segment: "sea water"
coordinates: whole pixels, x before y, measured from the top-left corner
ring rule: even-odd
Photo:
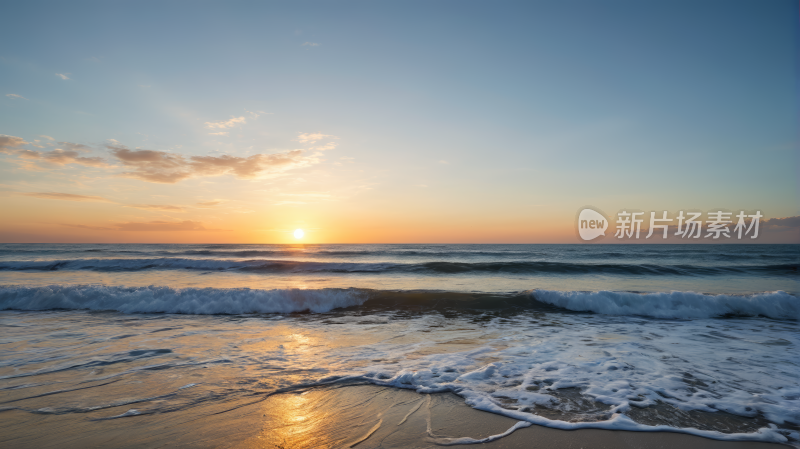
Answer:
[[[0,410],[37,414],[80,414],[83,420],[132,419],[144,414],[189,412],[200,403],[236,404],[247,398],[316,385],[359,382],[417,390],[421,393],[453,391],[473,407],[532,423],[562,429],[590,428],[679,431],[719,439],[785,442],[800,447],[800,304],[798,283],[799,245],[196,245],[2,244],[0,254]]]

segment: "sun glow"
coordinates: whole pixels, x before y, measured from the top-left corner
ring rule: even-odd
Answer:
[[[304,231],[301,229],[296,229],[293,234],[296,239],[302,239],[304,236]]]

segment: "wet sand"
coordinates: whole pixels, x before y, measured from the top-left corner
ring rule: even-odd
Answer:
[[[173,412],[99,420],[90,412],[76,418],[76,414],[62,415],[33,414],[16,410],[0,412],[0,446],[14,448],[98,447],[149,448],[178,447],[259,449],[264,448],[338,448],[343,447],[372,448],[422,448],[473,442],[508,432],[518,421],[502,416],[473,409],[467,406],[461,398],[453,394],[420,395],[412,391],[366,385],[353,385],[334,388],[317,388],[298,392],[243,398],[237,403],[199,405]],[[787,446],[765,443],[718,441],[679,433],[614,431],[589,429],[570,431],[531,426],[517,429],[508,435],[479,445],[492,448],[663,448],[776,449]],[[121,407],[118,414],[124,414],[130,407]]]

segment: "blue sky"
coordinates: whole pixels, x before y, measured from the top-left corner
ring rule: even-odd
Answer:
[[[274,229],[305,227],[361,229],[380,241],[446,238],[449,229],[462,239],[487,240],[483,228],[526,242],[558,232],[541,217],[572,219],[577,208],[590,203],[604,210],[761,209],[774,218],[798,215],[797,2],[784,1],[629,1],[467,2],[101,2],[14,2],[0,7],[7,20],[0,33],[0,133],[46,147],[47,140],[87,145],[86,157],[110,158],[105,167],[74,164],[21,166],[10,153],[1,161],[8,208],[19,208],[22,217],[2,230],[10,235],[44,218],[28,214],[32,199],[19,200],[18,192],[60,192],[108,199],[116,204],[154,203],[183,207],[191,220],[237,230],[265,228],[247,223],[254,216]],[[189,156],[240,157],[303,150],[303,161],[278,174],[242,178],[230,173],[198,174],[170,183],[155,183],[133,176],[109,155],[109,144]],[[89,214],[97,223],[180,220],[162,210],[104,210],[98,200]],[[187,205],[217,199],[224,209],[189,211]],[[330,232],[323,240],[349,239],[346,232]],[[326,136],[303,141],[302,135]]]

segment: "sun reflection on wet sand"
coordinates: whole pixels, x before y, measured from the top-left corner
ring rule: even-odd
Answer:
[[[270,397],[263,407],[263,427],[257,438],[250,440],[254,447],[274,448],[334,447],[343,442],[341,438],[337,439],[333,434],[325,431],[325,427],[332,424],[329,410],[316,402],[317,395],[312,392],[305,392],[297,394],[283,394]]]

